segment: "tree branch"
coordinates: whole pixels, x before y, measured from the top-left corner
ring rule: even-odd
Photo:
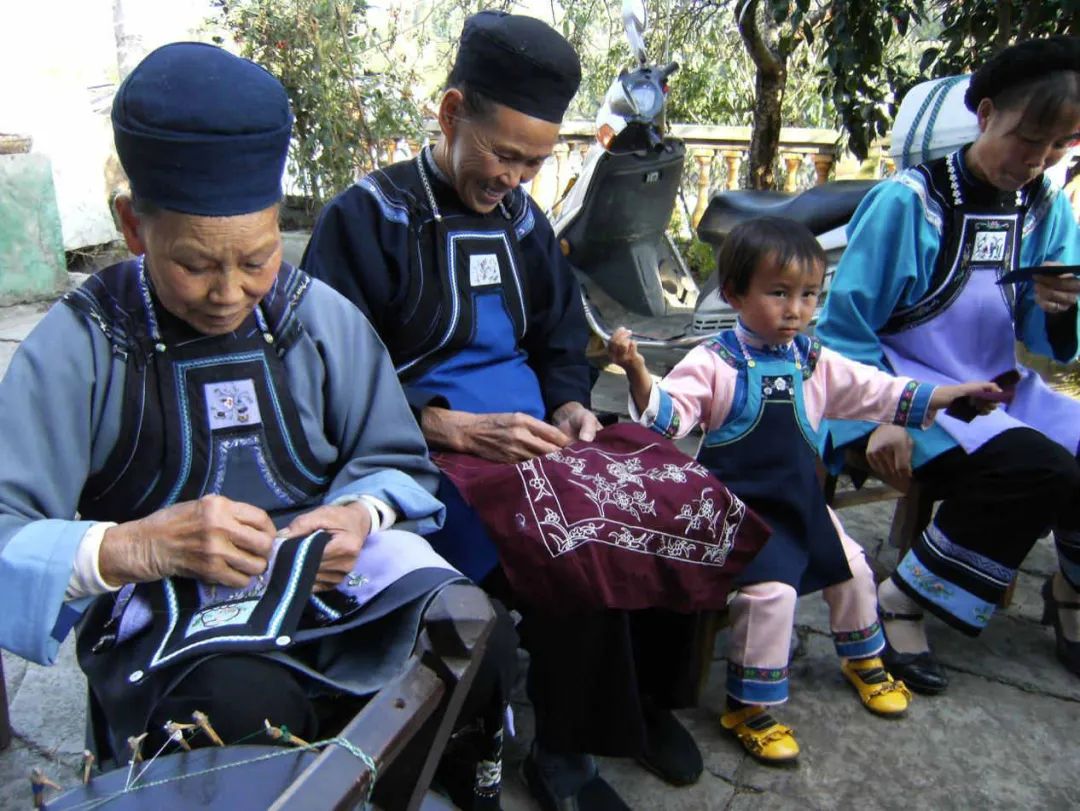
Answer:
[[[1000,0],[997,4],[997,29],[995,39],[995,51],[999,51],[1003,49],[1008,45],[1011,34],[1012,22],[1012,9],[1010,0]]]
[[[757,21],[757,15],[759,0],[739,0],[735,6],[736,19],[740,34],[757,69],[764,74],[777,77],[783,70],[783,63],[764,40]]]

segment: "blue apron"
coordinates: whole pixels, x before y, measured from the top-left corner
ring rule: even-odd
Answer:
[[[838,533],[828,513],[817,472],[818,434],[807,421],[803,397],[803,381],[813,374],[818,342],[799,337],[790,347],[794,352],[804,351],[807,357],[797,365],[794,359],[748,346],[744,357],[733,332],[729,330],[708,346],[738,371],[733,409],[724,424],[706,434],[698,459],[771,526],[773,535],[739,578],[742,585],[764,582],[784,582],[804,595],[852,578]]]
[[[435,224],[429,255],[434,254],[440,282],[443,314],[437,326],[444,334],[425,352],[397,369],[403,381],[444,395],[452,409],[479,414],[521,412],[543,421],[547,417],[539,382],[520,346],[527,330],[528,297],[523,258],[511,219],[501,207],[503,217],[455,216],[450,227],[440,213],[421,154],[415,162]],[[462,573],[478,582],[498,565],[497,550],[476,514],[460,495],[455,486],[443,475],[437,496],[447,510],[443,529],[427,537],[435,550]]]

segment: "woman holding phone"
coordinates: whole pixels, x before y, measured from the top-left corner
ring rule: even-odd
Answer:
[[[1053,391],[1016,359],[1016,340],[1030,351],[1065,363],[1077,358],[1079,279],[1071,266],[1080,265],[1080,233],[1066,197],[1043,174],[1080,141],[1080,38],[1059,37],[1024,42],[1000,52],[973,75],[964,103],[976,114],[980,133],[976,140],[946,157],[911,168],[876,186],[866,197],[849,226],[849,244],[837,271],[816,333],[827,346],[852,358],[899,374],[942,384],[971,379],[997,379],[1008,400],[989,417],[968,422],[962,409],[939,415],[932,429],[920,432],[856,422],[832,422],[827,459],[851,445],[864,446],[870,466],[885,479],[901,483],[913,476],[941,504],[934,519],[879,590],[880,615],[888,643],[886,667],[913,689],[933,694],[947,687],[947,675],[931,652],[922,625],[926,610],[969,635],[981,632],[1036,539],[1053,528],[1060,570],[1044,584],[1045,622],[1054,626],[1058,657],[1073,674],[1080,673],[1080,403]]]

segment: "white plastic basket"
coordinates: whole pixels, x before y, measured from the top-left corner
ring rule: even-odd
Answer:
[[[904,97],[899,108],[892,131],[889,154],[899,170],[942,157],[977,138],[978,129],[976,116],[964,106],[964,98],[971,76],[964,75],[928,81],[916,85]]]

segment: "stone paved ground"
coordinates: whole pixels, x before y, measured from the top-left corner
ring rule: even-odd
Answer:
[[[1012,607],[1001,613],[979,639],[969,639],[931,619],[930,635],[953,680],[948,694],[934,698],[918,697],[905,720],[883,721],[864,711],[841,675],[831,646],[824,603],[814,595],[800,600],[792,665],[792,699],[777,715],[796,729],[803,753],[797,766],[777,769],[760,766],[720,730],[717,718],[723,699],[723,633],[718,639],[708,687],[699,707],[678,713],[703,749],[706,771],[697,786],[672,789],[627,760],[602,759],[602,770],[633,808],[643,811],[674,811],[824,809],[1080,809],[1079,757],[1080,680],[1065,672],[1052,656],[1052,632],[1037,623],[1042,608],[1037,588],[1054,566],[1052,548],[1044,539],[1025,563]],[[0,809],[30,808],[28,769],[38,765],[63,786],[76,783],[85,725],[85,683],[75,664],[69,640],[56,667],[41,668],[4,653],[3,660],[15,737],[10,749],[0,754]],[[849,533],[886,567],[895,563],[895,552],[885,547],[891,504],[853,508],[841,514]],[[531,811],[537,807],[526,794],[517,773],[533,725],[527,704],[517,705],[518,737],[509,745],[504,806],[509,811]],[[0,309],[0,368],[45,309],[39,305]],[[624,380],[604,373],[595,392],[597,408],[623,411]]]

